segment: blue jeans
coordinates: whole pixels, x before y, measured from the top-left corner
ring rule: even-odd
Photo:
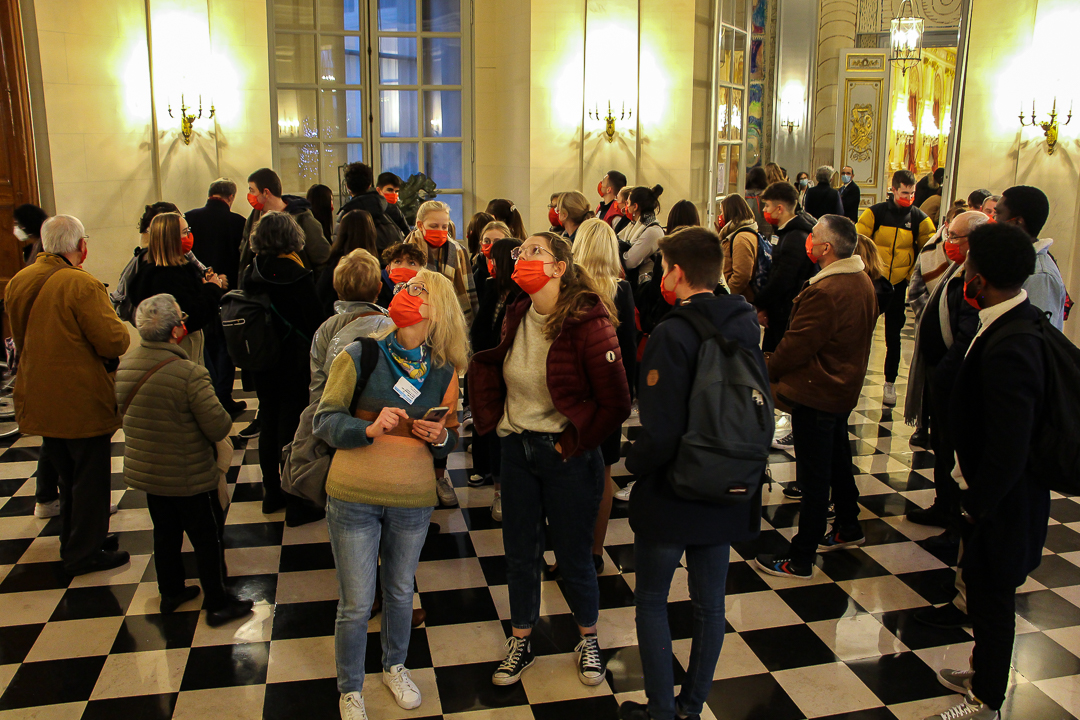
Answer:
[[[796,563],[814,564],[818,545],[825,535],[828,523],[827,516],[830,494],[835,507],[835,527],[847,534],[859,530],[858,519],[859,512],[858,501],[859,495],[852,468],[852,451],[848,436],[848,413],[834,414],[804,406],[795,406],[791,412],[794,449],[796,457],[796,477],[802,492],[798,531],[791,544],[791,557]]]
[[[725,631],[725,592],[730,550],[729,544],[693,545],[658,543],[636,536],[634,549],[636,572],[635,600],[637,633],[650,718],[654,720],[670,720],[675,717],[676,706],[683,715],[699,715],[712,686],[714,670],[721,652]],[[684,552],[686,556],[690,596],[693,610],[693,633],[689,666],[677,701],[674,695],[674,679],[672,663],[672,643],[667,608],[669,591],[674,573]]]
[[[557,435],[526,432],[501,438],[503,533],[512,626],[518,629],[530,629],[539,621],[542,556],[545,548],[544,519],[548,521],[555,554],[563,580],[565,597],[578,625],[591,628],[599,618],[599,590],[592,555],[593,533],[604,483],[604,465],[598,448],[564,461],[555,447]]]
[[[411,632],[414,578],[421,550],[425,541],[433,508],[396,508],[341,501],[330,497],[327,504],[327,522],[339,583],[339,598],[335,629],[335,650],[339,693],[361,692],[364,680],[368,622],[375,593],[375,574],[382,556],[381,575],[383,598],[381,643],[383,668],[405,663]]]

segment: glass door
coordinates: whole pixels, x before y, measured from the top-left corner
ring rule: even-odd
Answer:
[[[709,192],[709,222],[716,217],[718,204],[726,195],[743,191],[745,174],[745,147],[747,135],[747,89],[749,82],[750,22],[750,0],[717,0],[713,96],[715,100],[712,137],[716,149]]]

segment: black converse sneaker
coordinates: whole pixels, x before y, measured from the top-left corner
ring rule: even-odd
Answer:
[[[533,663],[534,657],[529,638],[520,638],[512,636],[506,641],[507,653],[505,658],[493,674],[492,679],[493,684],[499,686],[508,686],[518,682],[523,671]]]
[[[604,681],[606,672],[601,658],[597,635],[595,633],[582,636],[581,640],[575,649],[579,653],[578,664],[578,672],[580,681],[584,684],[590,686],[598,685]]]

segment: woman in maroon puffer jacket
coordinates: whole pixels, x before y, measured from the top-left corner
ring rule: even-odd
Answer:
[[[630,396],[615,329],[615,309],[582,268],[574,264],[569,242],[547,231],[532,236],[511,254],[515,261],[514,280],[527,295],[506,310],[502,340],[498,347],[474,355],[469,370],[469,392],[475,433],[495,431],[501,439],[503,528],[513,636],[507,640],[507,656],[491,678],[495,685],[515,684],[534,658],[529,636],[539,617],[545,517],[564,582],[565,595],[582,637],[577,647],[579,680],[588,686],[602,683],[605,673],[596,636],[600,596],[592,556],[593,530],[602,493],[605,466],[598,445],[630,415]]]

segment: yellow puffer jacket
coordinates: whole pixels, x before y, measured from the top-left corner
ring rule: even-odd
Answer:
[[[935,229],[933,221],[917,207],[901,208],[890,199],[866,209],[861,215],[857,224],[858,233],[871,238],[877,247],[882,266],[882,274],[895,286],[909,278],[914,268],[919,251],[933,236]]]

